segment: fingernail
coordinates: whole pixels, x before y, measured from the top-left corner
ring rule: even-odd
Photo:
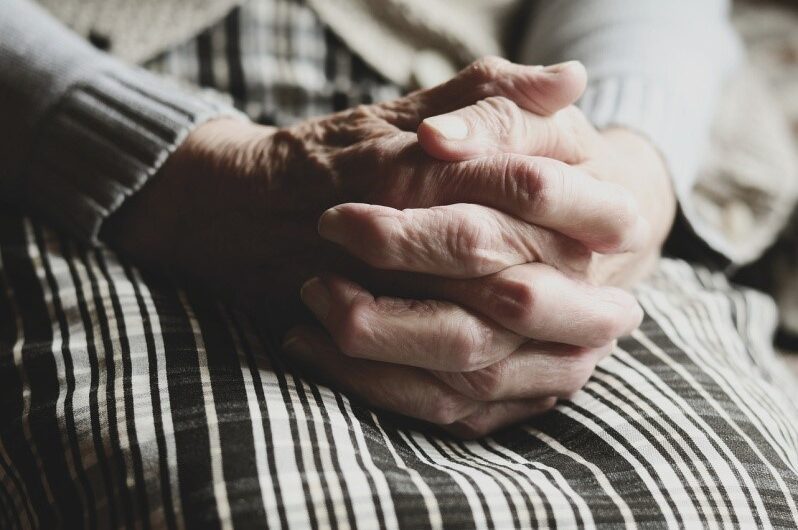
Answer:
[[[336,208],[331,208],[324,212],[320,218],[317,229],[320,236],[329,241],[339,244],[345,243],[347,233],[344,225],[342,213]]]
[[[577,65],[582,65],[579,61],[572,60],[547,66],[543,68],[543,71],[547,73],[556,74],[568,69]]]
[[[300,358],[306,358],[312,354],[312,350],[310,345],[307,340],[299,336],[295,335],[286,338],[282,345],[283,350]]]
[[[458,116],[454,115],[442,115],[428,118],[423,122],[434,129],[447,140],[463,140],[468,137],[469,131],[466,121]]]
[[[300,297],[303,302],[314,314],[318,319],[324,321],[328,314],[330,306],[330,293],[320,278],[314,277],[307,281],[301,288],[300,293]]]

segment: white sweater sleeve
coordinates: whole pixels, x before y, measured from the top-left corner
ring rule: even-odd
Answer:
[[[579,105],[596,127],[623,126],[647,136],[660,151],[668,165],[677,195],[686,214],[692,209],[688,205],[703,153],[706,147],[719,94],[727,77],[740,60],[742,48],[729,20],[730,1],[725,0],[546,0],[539,3],[532,15],[520,59],[528,64],[546,64],[578,59],[586,66],[589,77],[588,88]]]

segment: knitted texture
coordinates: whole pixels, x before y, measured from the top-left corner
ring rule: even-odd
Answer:
[[[121,71],[112,73],[100,72],[88,83],[76,85],[67,92],[49,117],[35,147],[25,183],[24,195],[32,207],[65,230],[95,244],[103,221],[122,204],[125,199],[142,187],[186,137],[194,126],[220,114],[233,114],[217,104],[168,90],[160,80],[141,72],[130,75]]]
[[[0,97],[6,117],[0,124],[0,159],[3,163],[0,179],[1,198],[7,203],[15,202],[41,215],[79,239],[95,243],[103,220],[149,179],[195,125],[218,115],[236,116],[234,109],[212,102],[180,89],[141,69],[125,64],[97,51],[32,3],[21,0],[8,0],[0,4]]]

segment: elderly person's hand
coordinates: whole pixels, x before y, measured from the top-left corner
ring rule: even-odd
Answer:
[[[329,206],[353,200],[400,208],[442,205],[437,232],[416,232],[419,266],[406,266],[407,271],[434,273],[442,278],[395,273],[383,275],[374,282],[419,297],[428,296],[449,302],[381,299],[373,308],[389,305],[384,321],[346,318],[347,314],[367,316],[365,311],[352,311],[352,300],[369,300],[365,290],[334,275],[310,284],[327,289],[331,318],[344,323],[337,337],[349,355],[390,362],[350,368],[349,376],[373,369],[390,374],[397,370],[431,381],[450,392],[449,407],[429,392],[412,393],[408,377],[365,378],[397,391],[405,400],[376,399],[363,390],[342,385],[379,406],[480,434],[550,407],[553,398],[576,392],[615,338],[634,328],[642,315],[633,298],[620,290],[593,286],[576,278],[590,266],[591,251],[618,252],[637,249],[646,244],[648,228],[637,214],[634,198],[619,186],[603,182],[552,159],[503,152],[458,162],[434,160],[420,148],[415,132],[424,118],[464,108],[493,95],[505,97],[531,113],[547,116],[571,103],[584,89],[584,70],[570,66],[541,69],[488,59],[469,68],[447,84],[386,104],[363,107],[280,131],[222,120],[199,127],[146,188],[130,200],[106,227],[105,238],[143,263],[197,280],[226,295],[250,302],[293,295],[304,278],[335,263],[341,253],[321,244],[315,230],[316,218]],[[334,367],[321,355],[307,360],[334,382],[342,383]],[[505,372],[516,374],[515,380],[494,376],[495,384],[479,385],[480,378]],[[322,302],[313,309],[330,326]],[[335,215],[327,214],[321,228],[333,226]],[[361,341],[373,328],[375,341]],[[424,256],[426,246],[442,251]],[[494,235],[500,234],[503,245],[495,245]],[[391,268],[389,254],[382,268]],[[537,373],[537,383],[526,376]]]
[[[354,203],[338,205],[324,213],[319,224],[320,234],[376,268],[467,278],[488,275],[525,262],[544,261],[568,274],[599,285],[631,286],[649,272],[670,229],[675,211],[675,199],[667,169],[654,147],[638,134],[622,129],[596,130],[574,105],[546,116],[527,111],[506,97],[489,97],[463,109],[424,120],[418,130],[419,143],[430,156],[454,162],[491,159],[501,155],[526,155],[527,167],[538,167],[541,174],[552,178],[541,179],[535,192],[534,216],[527,213],[523,222],[516,213],[472,205],[454,205],[424,209],[397,210],[389,207]],[[549,241],[542,249],[541,225],[573,239],[581,251],[573,248],[568,256]],[[595,193],[590,185],[597,181],[616,183],[621,194],[605,196]],[[629,203],[619,203],[617,199],[626,197]],[[635,221],[638,213],[646,222]]]
[[[548,116],[542,116],[524,109],[506,97],[489,97],[463,109],[424,120],[418,132],[420,142],[427,153],[442,160],[459,161],[510,153],[554,158],[570,165],[572,170],[601,181],[617,183],[633,195],[637,211],[647,220],[649,230],[640,240],[645,242],[630,252],[608,255],[596,255],[584,276],[595,283],[630,286],[646,275],[654,264],[673,222],[676,201],[667,169],[658,152],[645,138],[629,130],[615,128],[599,132],[588,121],[578,108],[570,106]],[[624,223],[630,214],[625,210],[618,210],[619,222]],[[612,208],[599,200],[593,202],[593,208]],[[591,247],[600,251],[603,243],[597,240]],[[579,186],[581,180],[570,178],[572,185]],[[419,220],[415,218],[413,225],[418,230]]]
[[[650,271],[672,222],[675,203],[667,170],[653,147],[640,136],[625,130],[596,131],[574,106],[546,117],[528,112],[507,98],[491,97],[443,116],[426,119],[419,128],[420,143],[428,153],[443,160],[462,161],[506,153],[553,157],[568,163],[579,175],[563,173],[564,185],[542,195],[555,211],[563,205],[577,206],[581,212],[613,208],[597,197],[582,201],[578,187],[586,177],[617,183],[630,191],[649,224],[620,255],[591,253],[590,249],[618,250],[635,207],[614,211],[618,218],[615,228],[594,239],[576,224],[557,227],[580,239],[566,252],[554,242],[560,236],[488,207],[462,204],[402,211],[378,205],[341,204],[322,215],[319,232],[375,267],[454,278],[448,281],[419,276],[401,282],[400,292],[436,299],[423,301],[371,296],[365,289],[332,275],[310,281],[303,289],[303,298],[331,334],[331,339],[306,327],[292,331],[287,342],[288,350],[334,384],[380,406],[437,423],[460,435],[476,436],[548,409],[557,397],[567,397],[581,387],[593,371],[596,362],[609,352],[611,339],[625,331],[607,324],[625,321],[634,328],[638,313],[616,293],[619,312],[606,307],[599,313],[590,313],[600,306],[586,285],[567,281],[566,277],[594,285],[631,285]],[[564,276],[543,265],[521,265],[535,260],[557,266]],[[542,215],[539,224],[552,222]]]
[[[568,398],[581,389],[592,374],[597,363],[612,351],[615,338],[628,334],[639,325],[643,314],[633,297],[620,289],[596,287],[571,279],[549,266],[537,263],[513,267],[485,278],[447,281],[435,280],[419,282],[440,296],[418,299],[375,297],[358,285],[332,273],[311,280],[303,286],[302,297],[332,336],[316,328],[303,326],[290,331],[283,346],[289,355],[314,376],[375,406],[432,423],[460,437],[477,437],[551,409],[559,398]]]
[[[418,143],[416,131],[425,118],[462,108],[492,96],[506,97],[531,112],[548,115],[572,103],[584,89],[585,77],[582,67],[524,67],[498,59],[487,59],[474,64],[445,84],[385,104],[365,106],[279,130],[231,120],[217,120],[198,127],[165,163],[161,171],[107,221],[102,235],[109,243],[146,266],[196,280],[225,296],[247,303],[295,298],[301,283],[314,273],[325,270],[343,254],[320,240],[315,227],[322,212],[335,204],[356,201],[398,208],[414,208],[460,203],[478,203],[521,219],[525,235],[518,245],[525,258],[521,262],[548,259],[558,267],[560,254],[573,246],[560,233],[597,250],[623,250],[640,242],[642,233],[630,194],[613,185],[586,176],[557,161],[505,153],[459,162],[438,161],[426,154]],[[550,228],[558,234],[543,233],[528,223]]]

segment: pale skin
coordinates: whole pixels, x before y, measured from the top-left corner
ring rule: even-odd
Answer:
[[[433,423],[459,436],[476,437],[544,412],[582,387],[598,362],[610,353],[616,340],[639,326],[643,312],[626,289],[650,272],[674,217],[675,204],[666,167],[655,150],[642,136],[622,129],[596,131],[572,104],[584,90],[586,73],[577,62],[541,69],[490,58],[472,65],[446,84],[389,103],[360,108],[280,130],[231,120],[215,120],[197,128],[152,182],[108,221],[103,237],[142,264],[189,278],[256,309],[262,299],[292,301],[301,288],[301,299],[321,324],[290,329],[283,348],[294,362],[322,380],[374,406]]]

